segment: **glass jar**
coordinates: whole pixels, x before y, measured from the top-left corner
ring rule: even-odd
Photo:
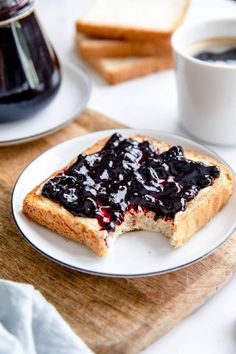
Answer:
[[[60,85],[61,79],[60,65],[57,57],[52,47],[44,36],[34,12],[34,0],[0,0],[0,121],[18,120],[29,116],[46,105],[53,97],[56,93]]]

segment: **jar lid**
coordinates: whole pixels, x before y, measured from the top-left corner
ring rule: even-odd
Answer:
[[[0,0],[0,22],[3,21],[5,21],[20,15],[29,10],[32,6],[34,2],[34,0]]]

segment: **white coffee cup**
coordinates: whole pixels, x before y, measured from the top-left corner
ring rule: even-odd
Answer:
[[[187,48],[195,42],[212,38],[227,37],[232,37],[236,38],[236,19],[230,19],[214,20],[194,25],[190,27],[182,26],[175,32],[172,38],[172,45],[174,53],[178,96],[179,116],[180,122],[183,128],[193,136],[208,143],[228,145],[236,145],[236,65],[231,66],[225,63],[211,63],[195,59],[187,52]]]

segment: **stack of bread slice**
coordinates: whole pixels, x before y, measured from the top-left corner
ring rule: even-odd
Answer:
[[[110,84],[114,84],[162,70],[168,69],[172,67],[172,60],[170,40],[172,34],[179,25],[181,25],[187,11],[189,0],[93,0],[91,7],[85,15],[77,21],[76,28],[76,46],[80,56],[94,68]]]

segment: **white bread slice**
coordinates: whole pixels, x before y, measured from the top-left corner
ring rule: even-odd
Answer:
[[[171,48],[170,41],[167,40],[163,41],[160,40],[158,44],[150,43],[149,42],[133,41],[114,39],[102,39],[89,37],[78,32],[76,36],[76,46],[79,53],[82,58],[86,59],[106,57],[108,58],[113,57],[145,56],[171,56]]]
[[[151,73],[169,69],[172,68],[172,58],[167,56],[163,57],[138,57],[116,58],[101,58],[99,59],[87,60],[87,62],[110,84],[116,84],[128,80],[147,75]]]
[[[32,220],[56,232],[73,240],[83,243],[92,249],[98,256],[102,256],[106,255],[117,237],[122,233],[134,230],[147,230],[160,232],[170,240],[171,245],[178,247],[184,244],[194,233],[211,220],[214,215],[221,209],[228,200],[232,193],[233,185],[233,177],[231,172],[227,167],[210,157],[189,150],[185,150],[185,156],[192,160],[201,161],[208,165],[217,165],[220,169],[220,176],[214,181],[213,185],[202,189],[194,199],[187,204],[187,209],[183,212],[178,212],[173,220],[167,220],[161,219],[155,220],[152,212],[145,213],[141,210],[137,213],[127,211],[123,223],[116,227],[115,233],[110,233],[105,230],[101,230],[96,218],[77,217],[73,215],[63,207],[41,195],[41,188],[48,179],[62,172],[65,168],[56,172],[26,195],[23,204],[23,213]],[[135,135],[131,138],[141,141],[148,140],[153,142],[154,146],[162,152],[167,150],[170,146],[164,142],[142,136]],[[94,153],[103,148],[109,137],[103,139],[84,152],[86,154]],[[68,164],[66,168],[76,161],[76,158]]]
[[[111,0],[94,0],[92,5],[87,13],[77,21],[77,30],[96,37],[131,39],[145,40],[153,42],[158,42],[162,38],[169,38],[174,31],[182,22],[188,8],[189,0]]]

